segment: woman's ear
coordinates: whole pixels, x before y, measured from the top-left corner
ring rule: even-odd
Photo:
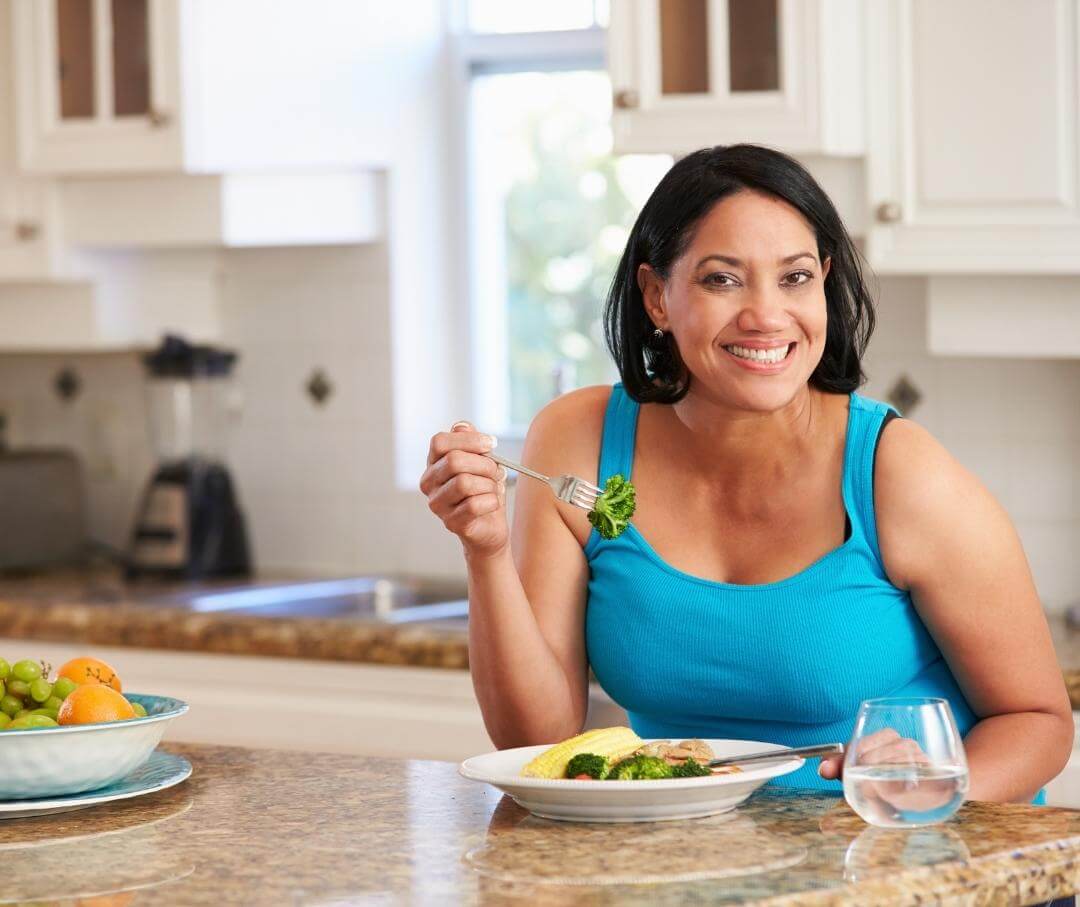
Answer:
[[[822,270],[822,281],[827,277],[831,267],[831,257],[826,257],[823,263]]]
[[[639,267],[637,273],[637,282],[642,295],[646,313],[657,328],[668,330],[668,323],[664,300],[664,291],[663,281],[650,265],[642,263]]]

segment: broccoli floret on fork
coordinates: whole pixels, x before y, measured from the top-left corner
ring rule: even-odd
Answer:
[[[613,539],[618,537],[627,527],[636,507],[636,493],[633,485],[620,474],[609,477],[588,516],[590,522],[604,539]]]

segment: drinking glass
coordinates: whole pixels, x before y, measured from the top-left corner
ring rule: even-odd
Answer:
[[[872,825],[895,828],[923,826],[943,821],[953,815],[963,803],[969,782],[969,773],[962,741],[947,700],[937,698],[879,698],[865,701],[861,704],[844,760],[843,784],[846,801],[859,816]]]

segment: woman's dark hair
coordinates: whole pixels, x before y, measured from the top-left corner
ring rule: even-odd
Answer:
[[[828,392],[851,393],[865,380],[860,362],[875,324],[874,306],[864,281],[860,258],[832,202],[810,174],[797,161],[777,151],[750,143],[701,149],[676,162],[653,191],[634,224],[608,294],[604,315],[606,342],[616,362],[626,391],[636,401],[673,403],[686,396],[691,379],[669,334],[657,343],[638,283],[638,266],[648,264],[663,280],[668,278],[672,265],[686,250],[701,219],[721,200],[747,188],[785,201],[803,214],[815,232],[819,262],[832,259],[824,285],[828,324],[824,353],[810,380],[811,385]]]

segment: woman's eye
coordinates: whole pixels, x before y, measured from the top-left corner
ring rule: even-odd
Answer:
[[[736,282],[730,275],[720,273],[709,275],[706,279],[706,283],[711,285],[723,287],[734,286]]]
[[[798,271],[790,274],[785,277],[785,282],[790,286],[798,286],[806,283],[813,279],[813,275],[807,271]]]

